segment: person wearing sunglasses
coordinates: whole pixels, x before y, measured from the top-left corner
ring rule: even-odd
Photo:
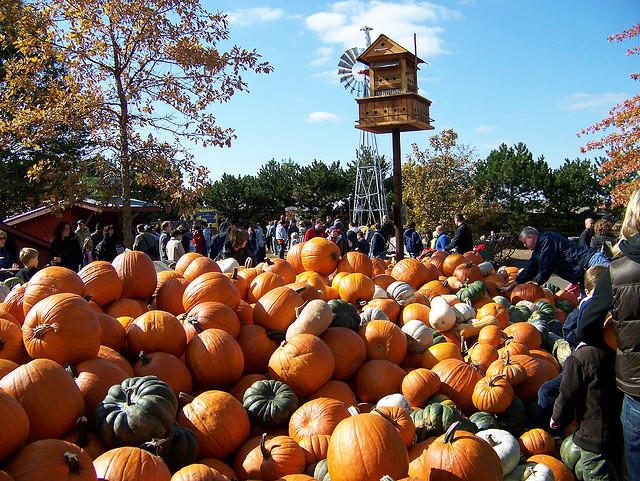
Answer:
[[[65,221],[59,221],[54,230],[53,237],[48,258],[49,265],[66,267],[76,272],[82,265],[83,259],[82,250],[77,240],[69,222]]]

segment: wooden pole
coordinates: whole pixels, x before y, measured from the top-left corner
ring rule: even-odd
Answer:
[[[404,258],[404,248],[403,233],[401,221],[402,189],[401,164],[400,130],[397,127],[392,130],[393,154],[393,168],[394,190],[393,220],[395,228],[396,248],[396,254],[395,259],[397,263]]]

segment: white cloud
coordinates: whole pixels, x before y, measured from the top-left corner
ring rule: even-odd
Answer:
[[[482,125],[480,125],[474,129],[474,132],[483,133],[491,132],[497,128],[496,126]]]
[[[338,122],[341,118],[340,116],[332,113],[326,112],[311,112],[305,121],[308,122]]]
[[[373,42],[382,32],[410,51],[414,49],[413,33],[417,33],[418,55],[426,61],[431,57],[446,52],[443,40],[440,36],[444,30],[438,24],[447,19],[460,17],[460,12],[427,2],[403,1],[388,2],[377,0],[347,0],[332,4],[327,11],[319,12],[306,18],[306,27],[316,33],[322,42],[329,44],[339,44],[344,50],[354,46],[365,47],[365,41],[361,29],[364,25],[374,28],[370,33]]]
[[[261,7],[245,9],[239,9],[228,13],[227,18],[230,24],[234,24],[244,26],[249,26],[258,23],[268,22],[277,20],[283,17],[285,13],[283,9],[279,8]]]
[[[320,65],[335,64],[336,62],[336,56],[332,47],[320,47],[315,49],[313,53],[314,60],[311,63],[311,65],[322,66]]]
[[[309,78],[323,78],[328,81],[332,84],[339,84],[339,78],[337,74],[336,76],[336,69],[331,69],[333,70],[327,70],[309,75]]]
[[[610,109],[614,106],[622,102],[629,97],[627,94],[609,92],[611,93],[595,94],[576,93],[571,95],[560,104],[560,108],[564,110],[597,109]]]

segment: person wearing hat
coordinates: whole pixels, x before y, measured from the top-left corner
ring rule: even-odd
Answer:
[[[91,233],[88,227],[86,227],[84,219],[80,218],[77,222],[77,227],[75,231],[75,236],[81,248],[82,248],[86,239],[91,237]]]
[[[328,239],[332,241],[337,245],[340,250],[341,256],[345,256],[349,249],[348,243],[343,233],[341,233],[339,228],[334,225],[329,228],[329,234]]]

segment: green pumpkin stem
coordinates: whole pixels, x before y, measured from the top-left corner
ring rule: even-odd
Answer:
[[[306,286],[302,286],[300,287],[296,289],[295,288],[295,292],[299,294],[305,291],[307,288]]]
[[[93,294],[90,294],[90,293],[86,295],[85,294],[84,298],[87,302],[91,301],[92,297],[93,299]]]
[[[125,389],[126,398],[126,402],[127,406],[130,406],[132,404],[131,399],[132,394],[135,388],[132,386],[129,387]]]
[[[349,414],[352,416],[359,415],[360,413],[356,407],[354,406],[350,406],[348,409]]]
[[[79,473],[80,469],[80,465],[79,463],[78,456],[75,454],[68,451],[64,453],[64,456],[68,464],[70,473]]]
[[[443,438],[443,444],[448,443],[446,444],[451,444],[454,440],[455,431],[460,427],[461,423],[460,421],[457,421],[451,425],[446,432]]]
[[[88,430],[88,418],[85,416],[81,416],[78,420],[76,424],[76,428],[78,429],[78,437],[77,446],[84,448],[89,445]]]
[[[264,262],[268,265],[271,266],[275,264],[275,262],[270,258],[265,258]]]
[[[195,330],[198,334],[203,333],[205,329],[204,330],[196,315],[187,317],[185,322],[191,325]]]
[[[79,375],[71,363],[68,362],[64,364],[64,367],[68,374],[70,374],[73,379],[77,379]]]
[[[146,355],[144,351],[140,351],[139,356],[143,366],[145,367],[151,362],[151,358],[150,357]]]
[[[186,403],[190,403],[196,398],[190,394],[182,392],[180,392],[178,398]]]

